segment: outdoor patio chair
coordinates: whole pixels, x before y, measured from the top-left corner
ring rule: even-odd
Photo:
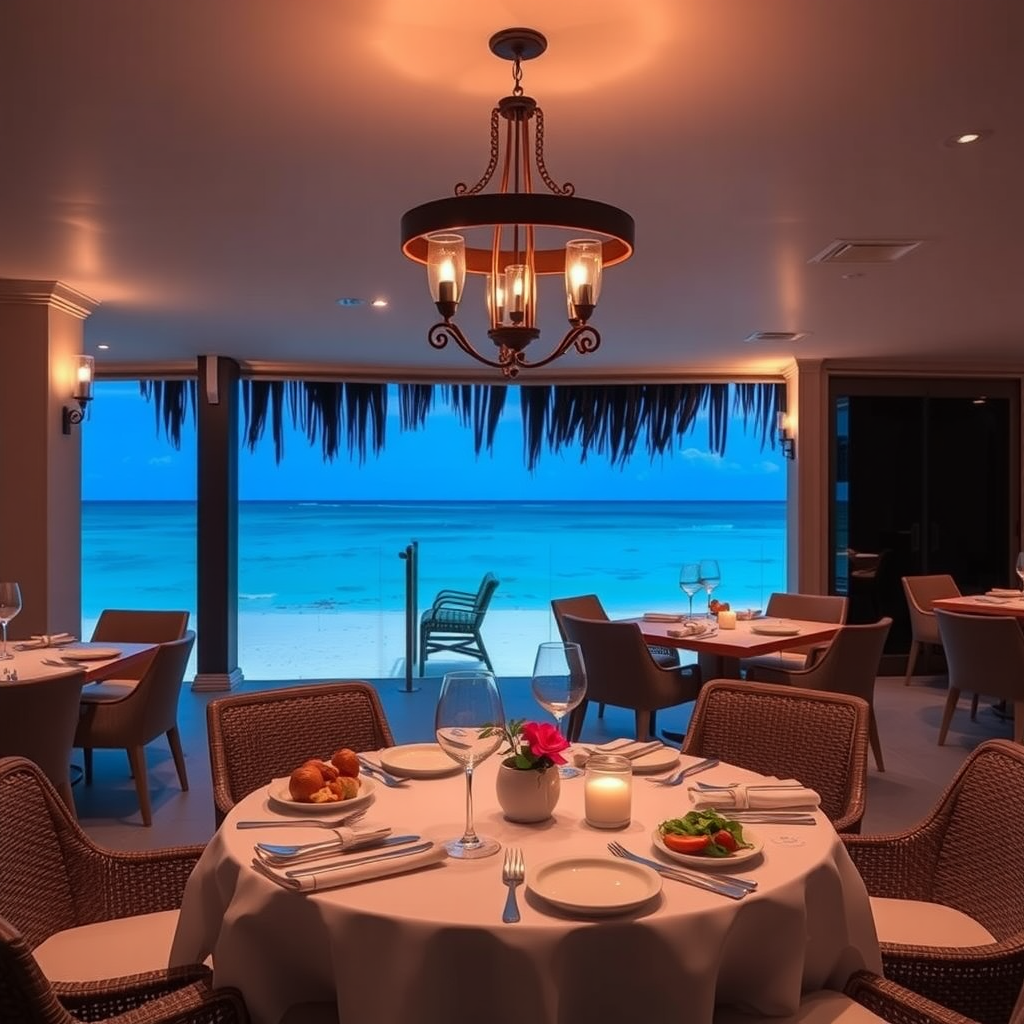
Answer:
[[[364,681],[338,681],[239,694],[215,699],[207,705],[207,726],[216,822],[218,827],[235,803],[273,779],[285,777],[310,757],[328,757],[341,746],[358,751],[378,750],[395,745],[393,735],[376,689]]]
[[[73,746],[83,748],[85,780],[88,785],[93,781],[93,749],[125,748],[136,788],[143,825],[152,825],[152,815],[144,746],[162,734],[166,735],[182,790],[188,791],[187,774],[177,721],[178,702],[184,675],[196,634],[189,630],[183,638],[160,644],[139,681],[108,681],[83,689],[80,715]]]
[[[492,673],[493,667],[482,638],[481,629],[488,608],[499,581],[491,572],[485,573],[476,593],[449,589],[439,590],[430,608],[421,615],[419,639],[419,676],[423,675],[425,663],[430,654],[442,652],[462,654],[483,662]]]
[[[679,669],[662,667],[652,658],[637,622],[600,621],[563,614],[562,621],[566,641],[580,644],[587,671],[587,695],[569,719],[569,740],[578,740],[588,704],[591,701],[634,710],[637,740],[646,739],[651,733],[653,712],[695,700],[700,686],[699,676]]]
[[[821,808],[839,832],[858,832],[865,808],[869,711],[867,702],[859,697],[775,684],[765,684],[727,679],[706,682],[698,696],[681,752],[698,757],[714,757],[764,775],[796,779],[819,794]]]
[[[922,821],[899,833],[842,837],[871,897],[885,976],[982,1024],[1006,1024],[1024,983],[1024,746],[1003,739],[985,741],[972,751],[932,810]]]
[[[204,848],[200,845],[121,853],[99,847],[89,839],[43,772],[27,758],[0,758],[0,913],[20,933],[49,981],[86,982],[156,971],[164,977],[186,882]],[[196,964],[191,979],[209,975],[205,969]],[[0,1020],[9,1021],[0,1008]]]

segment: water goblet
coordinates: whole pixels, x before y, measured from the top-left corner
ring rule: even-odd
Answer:
[[[699,564],[699,576],[701,584],[707,592],[708,604],[708,617],[711,617],[710,601],[712,592],[721,583],[721,575],[719,565],[717,560],[709,559],[703,559]]]
[[[504,712],[496,680],[491,671],[450,671],[443,679],[435,712],[435,734],[438,743],[449,757],[464,767],[466,779],[466,822],[463,837],[444,843],[450,856],[465,859],[486,857],[495,853],[501,848],[497,840],[477,835],[473,820],[472,784],[474,768],[496,751],[502,740]]]
[[[0,582],[0,629],[2,629],[2,649],[0,649],[0,660],[12,660],[14,655],[8,652],[7,645],[7,630],[8,624],[22,609],[22,599],[19,584],[15,582]]]
[[[1021,582],[1022,592],[1024,592],[1024,551],[1018,553],[1016,564],[1016,572]]]
[[[692,605],[693,597],[703,586],[699,563],[684,563],[680,569],[679,583],[680,587],[689,598],[689,607],[687,617],[688,621],[693,618]]]
[[[581,703],[586,693],[587,679],[582,650],[578,643],[568,642],[545,642],[538,646],[531,682],[533,695],[539,704],[553,715],[561,733],[563,718]],[[582,774],[579,769],[568,765],[560,765],[558,771],[561,778],[573,778]]]

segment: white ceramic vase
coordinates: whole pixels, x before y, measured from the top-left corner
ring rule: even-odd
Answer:
[[[506,819],[519,823],[534,823],[550,818],[560,796],[560,778],[557,767],[553,766],[543,770],[511,768],[503,763],[499,768],[496,785],[496,796]]]

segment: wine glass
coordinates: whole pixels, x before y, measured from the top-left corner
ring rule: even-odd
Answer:
[[[693,596],[703,587],[699,563],[684,563],[680,569],[679,583],[680,587],[689,599],[689,608],[687,618],[692,620],[692,606]]]
[[[1018,553],[1016,564],[1016,572],[1021,582],[1022,592],[1024,592],[1024,551]]]
[[[711,617],[710,601],[712,592],[721,583],[721,575],[719,565],[717,560],[709,559],[704,559],[699,564],[699,578],[701,584],[707,592],[708,602],[708,617]]]
[[[0,582],[0,628],[2,628],[2,650],[0,650],[0,660],[12,660],[14,655],[8,652],[7,645],[7,625],[22,609],[22,599],[19,584],[15,582]]]
[[[531,683],[533,695],[539,704],[553,715],[561,733],[563,718],[581,703],[586,693],[587,683],[586,671],[581,647],[578,643],[566,642],[545,642],[538,646]],[[561,765],[558,774],[563,778],[573,778],[583,773],[569,765]]]
[[[449,856],[466,859],[485,857],[497,852],[501,845],[494,839],[478,836],[473,825],[472,782],[474,768],[495,752],[502,741],[501,729],[504,723],[504,712],[495,677],[490,671],[453,671],[445,675],[440,690],[435,715],[435,734],[438,743],[449,757],[464,766],[466,778],[466,823],[463,837],[445,843]],[[489,724],[497,728],[487,731]]]

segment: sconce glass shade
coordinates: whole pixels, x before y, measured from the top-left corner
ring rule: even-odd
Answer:
[[[442,316],[453,316],[462,295],[466,273],[465,240],[460,234],[435,234],[428,237],[428,254],[427,261],[428,285],[432,299],[437,304]],[[451,312],[445,312],[450,306]]]
[[[503,325],[506,321],[506,298],[507,294],[506,277],[504,273],[487,276],[486,295],[488,311],[492,328]]]
[[[570,320],[584,323],[590,318],[599,299],[603,264],[601,243],[593,239],[576,239],[566,243],[565,270],[567,296],[571,313]]]
[[[70,396],[79,402],[88,402],[92,397],[92,388],[94,377],[94,357],[86,355],[80,355],[76,357],[74,392]]]

